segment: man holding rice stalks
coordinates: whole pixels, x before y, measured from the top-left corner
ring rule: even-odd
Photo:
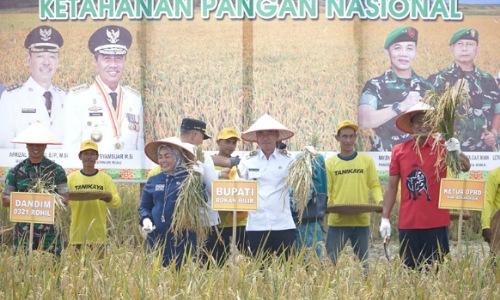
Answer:
[[[252,152],[240,163],[242,177],[248,180],[256,180],[258,184],[258,209],[254,212],[249,212],[246,230],[246,235],[250,250],[254,256],[273,254],[282,255],[287,258],[291,252],[295,237],[295,224],[291,213],[289,192],[285,185],[288,172],[293,159],[285,150],[276,149],[276,142],[291,138],[295,134],[266,113],[246,131],[241,136],[244,141],[258,143],[259,150]]]
[[[461,79],[466,80],[471,101],[466,105],[459,105],[458,111],[462,118],[458,118],[456,122],[456,130],[458,137],[462,142],[461,146],[464,151],[497,151],[497,137],[500,130],[500,92],[493,76],[481,70],[473,63],[480,51],[478,31],[472,28],[465,28],[456,31],[450,40],[449,45],[450,50],[454,57],[454,62],[450,67],[430,76],[427,80],[435,86],[436,90],[439,94],[443,93],[448,85],[454,86],[461,83]]]
[[[28,152],[28,158],[22,161],[11,169],[7,175],[2,196],[2,203],[4,207],[10,206],[10,196],[11,192],[24,192],[57,194],[56,200],[56,204],[62,204],[67,205],[68,193],[68,188],[66,174],[64,170],[61,166],[45,157],[44,154],[47,145],[61,145],[61,140],[39,122],[35,122],[20,133],[17,137],[12,140],[12,143],[25,144]],[[34,228],[33,249],[41,248],[56,255],[60,255],[62,248],[61,236],[54,224],[43,224],[33,223]],[[14,238],[13,251],[15,255],[18,250],[27,249],[30,232],[30,223],[16,223],[14,230]]]
[[[390,238],[391,228],[389,220],[390,214],[395,203],[399,185],[401,181],[401,196],[398,227],[400,247],[400,256],[407,267],[414,269],[420,269],[425,265],[435,261],[442,262],[444,258],[450,251],[449,244],[448,227],[450,223],[449,209],[438,209],[440,182],[441,178],[446,178],[448,168],[453,168],[451,163],[445,160],[445,156],[455,153],[462,171],[468,171],[470,167],[470,162],[467,156],[460,150],[460,144],[456,138],[449,138],[444,144],[440,141],[435,139],[432,133],[440,129],[429,125],[428,115],[432,108],[425,103],[421,102],[396,119],[396,125],[401,131],[414,135],[413,139],[395,146],[392,153],[389,171],[389,179],[384,198],[384,204],[380,229],[380,233],[384,240]]]
[[[213,253],[217,250],[216,246],[218,238],[218,226],[220,221],[218,212],[212,209],[212,182],[220,178],[228,178],[229,169],[225,168],[221,170],[216,170],[212,156],[205,152],[203,152],[202,176],[205,187],[205,191],[207,199],[208,209],[203,209],[200,211],[202,220],[204,220],[206,227],[209,227],[208,235],[201,258],[207,262],[210,256],[219,257],[219,253]],[[185,143],[189,143],[201,147],[204,140],[211,138],[211,136],[207,134],[205,121],[189,118],[184,118],[182,121],[180,131],[180,140]],[[221,161],[225,161],[225,165],[230,164],[230,158],[218,157]]]
[[[53,27],[43,25],[32,30],[25,39],[24,45],[28,52],[26,60],[30,70],[30,78],[23,84],[15,84],[10,86],[1,96],[0,106],[2,110],[2,118],[0,118],[0,148],[16,148],[21,146],[11,143],[12,139],[34,122],[40,122],[50,129],[59,139],[63,138],[65,123],[63,111],[67,95],[65,91],[53,85],[52,80],[59,66],[60,50],[64,42],[61,34]],[[50,146],[57,148],[61,146]]]
[[[70,238],[70,244],[74,245],[77,249],[81,248],[82,244],[93,245],[98,249],[102,247],[106,241],[106,226],[107,207],[117,208],[121,206],[122,200],[119,194],[116,186],[111,177],[95,168],[96,162],[99,156],[97,144],[91,140],[86,140],[81,143],[80,150],[78,156],[82,162],[83,168],[68,175],[68,184],[70,191],[95,192],[109,192],[100,198],[90,199],[79,201],[70,201],[71,215]]]
[[[372,143],[371,151],[390,151],[395,145],[410,139],[410,135],[397,129],[394,123],[396,117],[409,109],[421,100],[426,91],[434,87],[422,77],[417,75],[412,69],[412,65],[416,58],[417,52],[418,31],[412,27],[400,27],[391,32],[387,37],[384,44],[385,52],[390,61],[390,69],[380,76],[369,80],[364,87],[358,105],[358,121],[361,129],[373,129],[376,135],[371,139]]]
[[[354,147],[357,137],[358,125],[346,120],[340,122],[337,126],[337,132],[335,138],[340,144],[340,153],[326,160],[326,170],[328,181],[328,205],[346,204],[351,205],[369,205],[369,190],[377,204],[383,200],[382,191],[373,159],[369,156],[355,151]],[[367,271],[368,266],[367,261],[369,255],[370,219],[370,212],[348,214],[333,213],[328,216],[328,230],[326,244],[326,249],[329,257],[336,265],[338,256],[349,239],[354,251]]]

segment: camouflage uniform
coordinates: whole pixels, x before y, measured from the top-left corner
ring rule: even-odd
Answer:
[[[426,91],[434,88],[422,77],[413,72],[411,78],[399,78],[391,68],[383,74],[366,82],[358,105],[367,104],[372,106],[378,110],[388,107],[391,107],[394,103],[403,101],[411,91],[417,91],[423,97]],[[394,124],[397,116],[374,129],[375,135],[372,139],[372,147],[371,151],[385,151],[390,152],[395,145],[410,139],[410,135],[399,130]]]
[[[499,90],[494,78],[489,74],[479,69],[475,66],[473,71],[469,72],[465,72],[454,62],[452,66],[437,73],[429,77],[428,81],[435,86],[437,92],[440,93],[444,91],[447,83],[453,86],[459,79],[464,78],[467,80],[471,98],[470,106],[467,112],[464,104],[458,107],[458,112],[463,118],[456,120],[455,128],[458,140],[462,141],[461,147],[463,151],[492,151],[492,147],[486,146],[481,138],[484,124],[491,130],[492,120],[495,115],[500,113]]]
[[[29,159],[25,159],[13,168],[8,173],[3,191],[4,194],[10,195],[11,192],[34,192],[33,181],[37,179],[42,179],[45,184],[44,189],[52,192],[56,192],[60,194],[67,193],[68,189],[66,174],[63,168],[54,162],[44,157],[40,164],[32,164]],[[42,249],[47,250],[59,256],[62,248],[61,239],[54,225],[48,224],[42,224],[34,223],[34,228],[33,249],[37,249],[43,242]],[[30,223],[16,223],[14,230],[14,243],[13,250],[15,254],[19,246],[26,248],[28,244],[29,240]]]

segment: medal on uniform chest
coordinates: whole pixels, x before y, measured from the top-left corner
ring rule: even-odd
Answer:
[[[132,108],[129,109],[130,113],[125,114],[129,123],[128,126],[128,128],[132,131],[136,131],[138,132],[140,128],[139,121],[139,116],[132,113]]]
[[[115,144],[115,149],[119,150],[122,149],[123,145],[123,143],[117,142]]]
[[[93,131],[92,131],[91,135],[91,139],[95,142],[97,143],[101,141],[103,137],[102,132],[98,131],[99,130],[95,130]]]

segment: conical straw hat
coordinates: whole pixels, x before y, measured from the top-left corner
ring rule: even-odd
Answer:
[[[279,133],[278,141],[286,140],[294,136],[294,132],[293,132],[267,114],[265,114],[259,118],[247,131],[243,132],[241,138],[248,142],[257,142],[257,138],[256,133],[259,131],[273,130],[277,130]]]
[[[144,150],[147,157],[157,164],[158,164],[158,148],[162,145],[170,145],[175,147],[182,151],[189,159],[193,160],[195,155],[194,152],[195,146],[189,143],[183,143],[179,138],[175,137],[170,137],[164,139],[152,141],[145,146]]]
[[[419,102],[408,110],[399,116],[396,120],[396,125],[401,131],[412,134],[414,133],[412,128],[411,127],[410,120],[413,115],[419,112],[425,112],[429,110],[432,110],[433,108],[427,104],[422,102]]]
[[[45,126],[39,122],[35,122],[29,126],[16,136],[11,142],[19,144],[38,144],[57,145],[61,145],[62,143],[60,139],[55,135]]]

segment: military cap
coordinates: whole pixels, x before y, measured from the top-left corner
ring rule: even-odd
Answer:
[[[181,125],[181,129],[188,130],[197,130],[203,133],[204,137],[204,139],[208,139],[212,137],[206,133],[206,123],[200,120],[188,118],[184,118],[182,121]]]
[[[467,28],[459,30],[452,36],[450,40],[449,45],[453,45],[456,41],[461,39],[478,41],[479,34],[478,31],[472,28]]]
[[[59,48],[63,45],[63,40],[62,35],[54,28],[49,26],[43,25],[45,26],[40,26],[32,30],[27,36],[24,44],[25,48],[32,52],[51,52],[55,53],[59,52]]]
[[[384,49],[388,49],[392,44],[400,42],[413,42],[417,43],[418,39],[418,32],[415,28],[407,26],[406,27],[402,27],[398,28],[393,31],[388,35],[384,44]]]
[[[88,42],[88,47],[91,53],[95,54],[96,53],[107,55],[125,55],[130,47],[132,41],[132,37],[130,32],[125,28],[120,26],[112,25],[102,27],[95,32],[90,38]]]

